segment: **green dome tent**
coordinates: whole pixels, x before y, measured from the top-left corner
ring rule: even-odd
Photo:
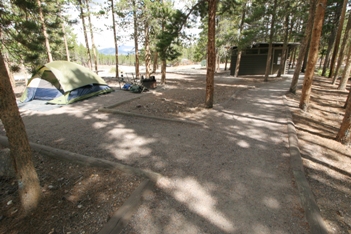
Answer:
[[[109,87],[103,79],[93,72],[86,68],[73,62],[63,61],[54,61],[41,66],[32,76],[29,80],[26,88],[20,100],[22,102],[27,102],[35,99],[42,100],[47,100],[49,104],[57,104],[61,105],[68,104],[102,94],[108,93],[113,91],[113,89]]]

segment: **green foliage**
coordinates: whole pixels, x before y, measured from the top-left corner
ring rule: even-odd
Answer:
[[[158,14],[154,14],[161,20],[161,26],[162,30],[158,36],[156,37],[157,41],[156,46],[158,52],[161,59],[171,61],[179,57],[181,53],[179,49],[182,43],[182,39],[187,38],[185,34],[182,30],[185,27],[189,27],[191,23],[191,12],[196,16],[202,13],[205,2],[199,1],[196,5],[191,8],[187,13],[181,11],[177,9],[175,10],[166,5],[162,5],[157,11]]]
[[[1,21],[0,30],[3,36],[2,41],[1,52],[8,54],[12,65],[24,64],[29,70],[33,70],[39,65],[47,62],[47,58],[44,38],[41,24],[39,18],[39,8],[35,1],[23,0],[17,0],[12,2],[8,1],[4,2],[1,8],[0,21]],[[42,4],[42,8],[45,13],[45,22],[50,39],[50,45],[55,59],[62,59],[64,55],[62,36],[62,29],[61,27],[62,21],[60,17],[60,10],[62,10],[62,5],[61,1],[46,1],[45,4]]]

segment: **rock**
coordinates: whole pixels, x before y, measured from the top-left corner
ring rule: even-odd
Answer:
[[[15,171],[13,167],[10,154],[10,150],[8,148],[6,149],[0,150],[0,177],[4,177],[13,178],[16,176]]]
[[[50,190],[56,190],[57,188],[57,187],[53,185],[49,185],[48,188]]]

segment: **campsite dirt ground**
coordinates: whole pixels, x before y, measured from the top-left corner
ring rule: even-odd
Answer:
[[[51,159],[34,151],[33,161],[39,177],[43,192],[43,199],[38,209],[25,219],[21,214],[15,180],[10,178],[0,178],[0,233],[97,233],[108,220],[115,210],[119,208],[141,182],[143,178],[126,174],[116,171],[112,172],[95,168],[80,166],[72,162],[62,161]],[[342,145],[334,140],[344,113],[342,107],[347,95],[347,91],[337,91],[326,78],[316,77],[313,87],[311,110],[307,113],[301,112],[298,108],[300,93],[286,95],[286,102],[292,114],[297,131],[306,174],[320,209],[331,233],[351,233],[351,209],[350,205],[351,189],[351,151],[349,147]],[[187,118],[204,109],[204,85],[205,79],[203,74],[189,73],[172,74],[166,86],[157,88],[156,92],[117,107],[118,110],[134,113],[169,118]],[[263,84],[263,79],[259,77],[247,77],[238,79],[234,84],[220,77],[228,74],[225,72],[217,74],[215,92],[215,103],[222,103],[228,100],[235,91],[250,86],[257,86]],[[43,138],[51,139],[50,134],[58,134],[47,129],[39,122],[26,127],[39,126],[44,131]],[[15,91],[18,98],[23,90],[23,83],[19,83]],[[112,79],[107,81],[113,87],[118,88],[118,83]],[[91,139],[84,139],[84,144],[87,148]],[[71,144],[82,145],[81,140],[77,138],[77,142]],[[30,118],[31,113],[26,113],[26,118]],[[4,130],[0,129],[1,135],[5,135]],[[66,149],[61,144],[60,149]],[[78,117],[75,121],[81,121]]]

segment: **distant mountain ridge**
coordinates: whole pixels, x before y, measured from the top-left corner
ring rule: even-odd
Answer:
[[[118,47],[118,53],[119,55],[123,55],[134,54],[134,46],[130,46],[123,45],[119,46]],[[110,47],[108,48],[98,49],[99,53],[106,55],[114,55],[115,53],[115,49],[114,47]]]

